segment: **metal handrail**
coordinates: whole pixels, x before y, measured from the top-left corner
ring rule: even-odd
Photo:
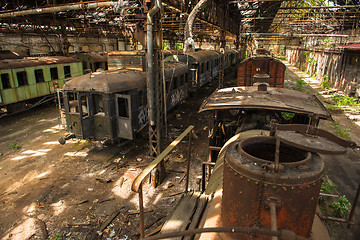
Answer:
[[[189,191],[188,190],[189,180],[190,157],[191,140],[191,136],[190,132],[195,128],[191,125],[179,136],[153,161],[136,177],[131,187],[132,191],[139,193],[139,204],[140,226],[140,239],[144,238],[145,231],[144,226],[144,216],[143,195],[142,188],[143,182],[147,176],[151,173],[152,170],[156,168],[159,163],[169,154],[171,150],[179,144],[183,138],[189,134],[189,139],[188,150],[187,164],[186,181],[185,192]]]

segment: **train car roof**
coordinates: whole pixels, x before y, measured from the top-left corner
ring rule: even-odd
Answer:
[[[127,51],[123,50],[125,51],[112,51],[107,54],[110,56],[116,56],[131,55],[131,56],[136,55],[143,56],[147,53],[144,51],[138,51],[130,50],[132,51]]]
[[[100,71],[84,75],[74,78],[66,83],[63,87],[62,90],[87,92],[90,91],[106,93],[113,93],[125,91],[142,87],[146,85],[146,73],[141,71],[126,69],[119,69],[121,70],[105,71]]]
[[[19,68],[31,67],[45,65],[58,64],[67,63],[80,62],[80,60],[73,58],[61,56],[49,56],[45,57],[30,57],[22,59],[14,59],[0,60],[0,70],[10,69]]]
[[[197,63],[206,62],[208,61],[219,57],[219,53],[216,53],[218,52],[212,50],[208,50],[204,51],[205,50],[201,50],[195,52],[179,54],[175,55],[169,56],[164,60],[169,61],[174,61],[172,60],[179,61],[186,63],[187,62]]]
[[[173,76],[177,76],[182,74],[187,73],[188,69],[188,67],[185,63],[176,61],[166,61],[164,62],[165,72],[165,76],[166,78],[170,78]]]
[[[294,90],[282,88],[276,88],[268,87],[266,91],[259,91],[257,86],[252,86],[250,87],[234,87],[221,89],[217,90],[204,101],[201,106],[199,112],[212,110],[233,109],[241,109],[245,110],[250,109],[258,109],[280,111],[291,112],[309,115],[318,115],[320,118],[331,119],[330,114],[323,105],[317,98],[315,95],[308,94]]]
[[[91,58],[94,62],[106,62],[107,60],[107,54],[93,53],[77,53],[73,55],[74,57],[75,58],[83,56],[87,56]]]
[[[271,60],[281,63],[283,65],[285,64],[283,63],[279,60],[268,55],[256,55],[251,57],[250,57],[243,60],[240,64],[243,63],[253,60]]]

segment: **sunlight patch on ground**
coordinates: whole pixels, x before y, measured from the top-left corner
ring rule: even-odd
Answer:
[[[10,160],[21,160],[30,156],[31,157],[43,156],[47,154],[47,152],[51,151],[53,149],[41,149],[37,150],[27,150],[20,153],[23,154],[27,154],[24,156],[25,155],[15,157]]]
[[[58,215],[62,213],[66,208],[67,207],[63,200],[60,200],[57,202],[49,205],[53,208],[54,212],[54,215]]]
[[[37,178],[41,178],[49,174],[51,172],[47,171],[46,172],[40,173],[40,174],[35,177]]]
[[[42,119],[38,121],[40,122],[51,122],[56,121],[59,119],[57,118],[54,118],[50,119]]]
[[[23,212],[25,214],[28,216],[34,215],[36,212],[36,203],[32,203],[28,206],[24,207]]]
[[[30,239],[36,232],[36,228],[35,219],[33,218],[28,218],[16,227],[11,231],[6,234],[5,237],[2,238],[2,240],[6,240],[10,239],[15,240],[19,240]],[[7,237],[11,234],[11,238]]]
[[[42,144],[44,145],[56,145],[61,144],[57,141],[53,141],[51,142],[46,142]]]
[[[86,157],[88,154],[88,152],[68,152],[64,154],[65,156],[76,157]]]
[[[63,125],[58,124],[58,125],[55,126],[45,130],[42,132],[47,132],[58,133],[60,129],[61,130],[65,129],[64,128]]]
[[[29,156],[18,156],[11,159],[12,160],[21,160],[28,157]]]

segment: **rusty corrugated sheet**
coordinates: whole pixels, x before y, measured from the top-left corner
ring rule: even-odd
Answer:
[[[200,108],[199,112],[221,109],[256,109],[273,110],[293,112],[302,114],[317,115],[321,118],[325,118],[330,119],[330,114],[318,99],[313,95],[308,94],[293,90],[281,88],[273,88],[269,87],[266,92],[258,91],[257,87],[236,87],[220,89],[216,91],[209,97],[205,100]]]
[[[63,90],[72,90],[84,92],[90,91],[106,93],[112,93],[126,91],[132,89],[138,88],[146,85],[146,76],[144,72],[134,70],[122,69],[123,70],[105,71],[91,73],[81,76],[75,78],[71,80],[64,85]]]

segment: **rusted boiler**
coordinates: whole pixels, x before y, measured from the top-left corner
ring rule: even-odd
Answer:
[[[230,144],[224,156],[223,193],[221,208],[221,220],[224,226],[238,226],[257,227],[274,230],[281,229],[287,229],[300,236],[310,237],[320,189],[324,162],[318,155],[283,144],[280,145],[279,156],[279,163],[275,164],[276,152],[276,138],[268,136],[258,136],[249,138]],[[247,234],[225,234],[227,239],[270,239],[269,235],[260,235],[251,237]]]

